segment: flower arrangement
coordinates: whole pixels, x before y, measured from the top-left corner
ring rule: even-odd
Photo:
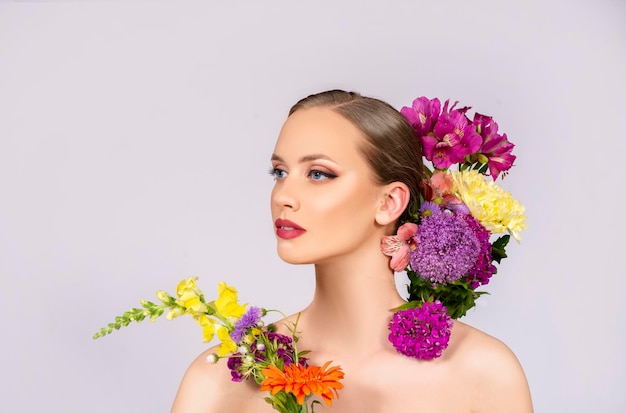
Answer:
[[[442,109],[440,100],[420,97],[413,101],[412,107],[403,107],[400,112],[411,124],[422,144],[424,156],[433,166],[427,167],[428,177],[421,182],[421,200],[408,210],[408,218],[401,222],[395,235],[383,237],[380,250],[390,257],[390,267],[396,272],[407,271],[409,282],[407,303],[396,309],[389,323],[389,340],[399,353],[418,359],[430,360],[441,356],[448,345],[454,319],[464,316],[484,292],[475,289],[488,283],[497,270],[495,265],[507,256],[505,250],[511,236],[520,241],[519,233],[527,227],[523,206],[495,182],[498,176],[507,174],[516,158],[512,153],[514,145],[508,141],[506,134],[499,134],[497,123],[489,116],[476,113],[471,121],[467,115],[469,107],[456,108],[445,101]],[[262,319],[270,312],[281,312],[238,303],[237,289],[221,281],[218,286],[218,298],[209,302],[192,277],[181,281],[177,287],[175,296],[163,291],[156,292],[160,304],[142,300],[140,308],[132,308],[93,336],[95,340],[133,322],[140,322],[147,318],[153,321],[163,315],[170,320],[183,315],[190,315],[202,329],[204,342],[210,342],[216,335],[220,342],[214,353],[207,357],[207,362],[216,363],[224,357],[234,383],[252,379],[258,384],[260,391],[270,393],[265,399],[275,410],[285,413],[313,412],[320,399],[330,407],[342,388],[343,370],[329,361],[321,366],[310,365],[306,356],[309,352],[298,350],[297,320],[287,326],[290,335],[279,333],[276,324],[266,324]]]
[[[290,336],[279,333],[275,324],[264,324],[263,317],[270,312],[280,312],[238,303],[238,290],[222,281],[218,286],[218,299],[207,301],[204,294],[196,285],[196,277],[181,280],[177,287],[175,297],[164,291],[156,292],[161,305],[142,299],[140,308],[132,308],[93,336],[95,340],[133,322],[140,322],[147,318],[153,321],[165,313],[165,318],[170,320],[183,315],[190,315],[202,329],[204,342],[210,342],[216,334],[220,342],[214,353],[207,357],[207,362],[216,363],[225,357],[233,381],[240,382],[250,377],[260,385],[259,390],[271,392],[265,399],[275,410],[285,413],[312,413],[316,404],[322,404],[317,400],[310,400],[318,395],[329,407],[342,387],[343,372],[339,366],[330,366],[330,361],[321,366],[310,365],[305,356],[309,351],[298,351],[297,319],[289,328]]]
[[[506,134],[498,134],[498,126],[492,117],[476,113],[471,121],[467,115],[468,107],[455,109],[457,102],[450,107],[447,99],[442,108],[439,99],[420,97],[413,101],[412,107],[403,107],[400,112],[412,126],[421,142],[425,159],[432,164],[432,170],[426,166],[429,177],[421,182],[422,196],[421,205],[418,210],[409,211],[409,218],[400,225],[396,235],[384,237],[381,244],[382,252],[391,257],[390,266],[396,272],[406,271],[410,282],[408,286],[408,302],[396,310],[389,324],[389,339],[398,352],[414,358],[429,360],[439,357],[447,347],[454,319],[464,316],[475,304],[475,299],[486,293],[475,289],[488,283],[497,270],[494,264],[506,258],[505,250],[511,235],[519,242],[519,233],[527,227],[523,206],[495,182],[499,175],[505,176],[516,158],[512,153],[514,145],[508,141]],[[492,235],[509,232],[492,240]]]

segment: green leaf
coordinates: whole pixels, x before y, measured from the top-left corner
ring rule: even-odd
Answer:
[[[510,240],[510,235],[507,234],[500,237],[492,243],[492,261],[496,261],[500,265],[501,260],[507,257],[505,249],[507,245]]]
[[[401,307],[411,308],[425,301],[439,300],[446,307],[451,318],[456,319],[466,315],[467,311],[475,306],[475,300],[481,296],[485,292],[476,292],[471,288],[469,283],[463,280],[459,280],[453,283],[449,283],[444,285],[438,284],[433,287],[432,283],[422,278],[416,272],[408,271],[407,273],[411,282],[408,287],[409,297],[409,302]]]
[[[416,307],[420,306],[423,301],[410,301],[408,302],[395,308],[394,307],[394,311],[404,310],[412,308],[416,308]]]

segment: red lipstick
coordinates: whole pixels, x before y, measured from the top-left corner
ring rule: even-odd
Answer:
[[[275,220],[276,234],[277,236],[284,239],[293,239],[303,234],[307,231],[291,221],[279,218]]]

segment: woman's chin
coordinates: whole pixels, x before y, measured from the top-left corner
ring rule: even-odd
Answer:
[[[278,255],[280,259],[289,264],[298,265],[307,264],[311,264],[313,263],[310,256],[307,256],[301,252],[286,249],[278,247],[277,250]]]

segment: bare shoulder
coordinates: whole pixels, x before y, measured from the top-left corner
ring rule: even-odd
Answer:
[[[263,399],[264,394],[259,393],[259,388],[252,379],[237,383],[233,383],[226,359],[220,360],[216,363],[207,362],[207,357],[217,353],[217,346],[207,350],[198,356],[189,366],[182,379],[170,413],[212,413],[235,412],[241,413],[267,411],[272,409]],[[288,334],[290,328],[298,318],[298,313],[275,322],[278,331],[284,334]]]
[[[482,413],[500,412],[505,411],[513,413],[529,413],[533,411],[530,393],[526,377],[522,367],[518,359],[508,346],[501,341],[473,327],[461,322],[455,322],[449,349],[450,356],[454,358],[454,363],[472,388],[474,411]]]
[[[242,403],[241,411],[243,411],[243,404],[255,396],[247,382],[233,384],[225,359],[214,364],[206,361],[209,355],[216,353],[216,349],[212,348],[202,353],[191,363],[183,377],[170,413],[208,413],[230,411],[238,411],[237,407],[232,403]]]
[[[181,382],[171,410],[172,413],[204,413],[217,411],[220,398],[222,397],[215,397],[227,389],[226,385],[229,380],[227,376],[228,372],[219,364],[213,364],[206,361],[207,357],[214,352],[214,349],[209,349],[201,354],[190,364],[185,373]]]

